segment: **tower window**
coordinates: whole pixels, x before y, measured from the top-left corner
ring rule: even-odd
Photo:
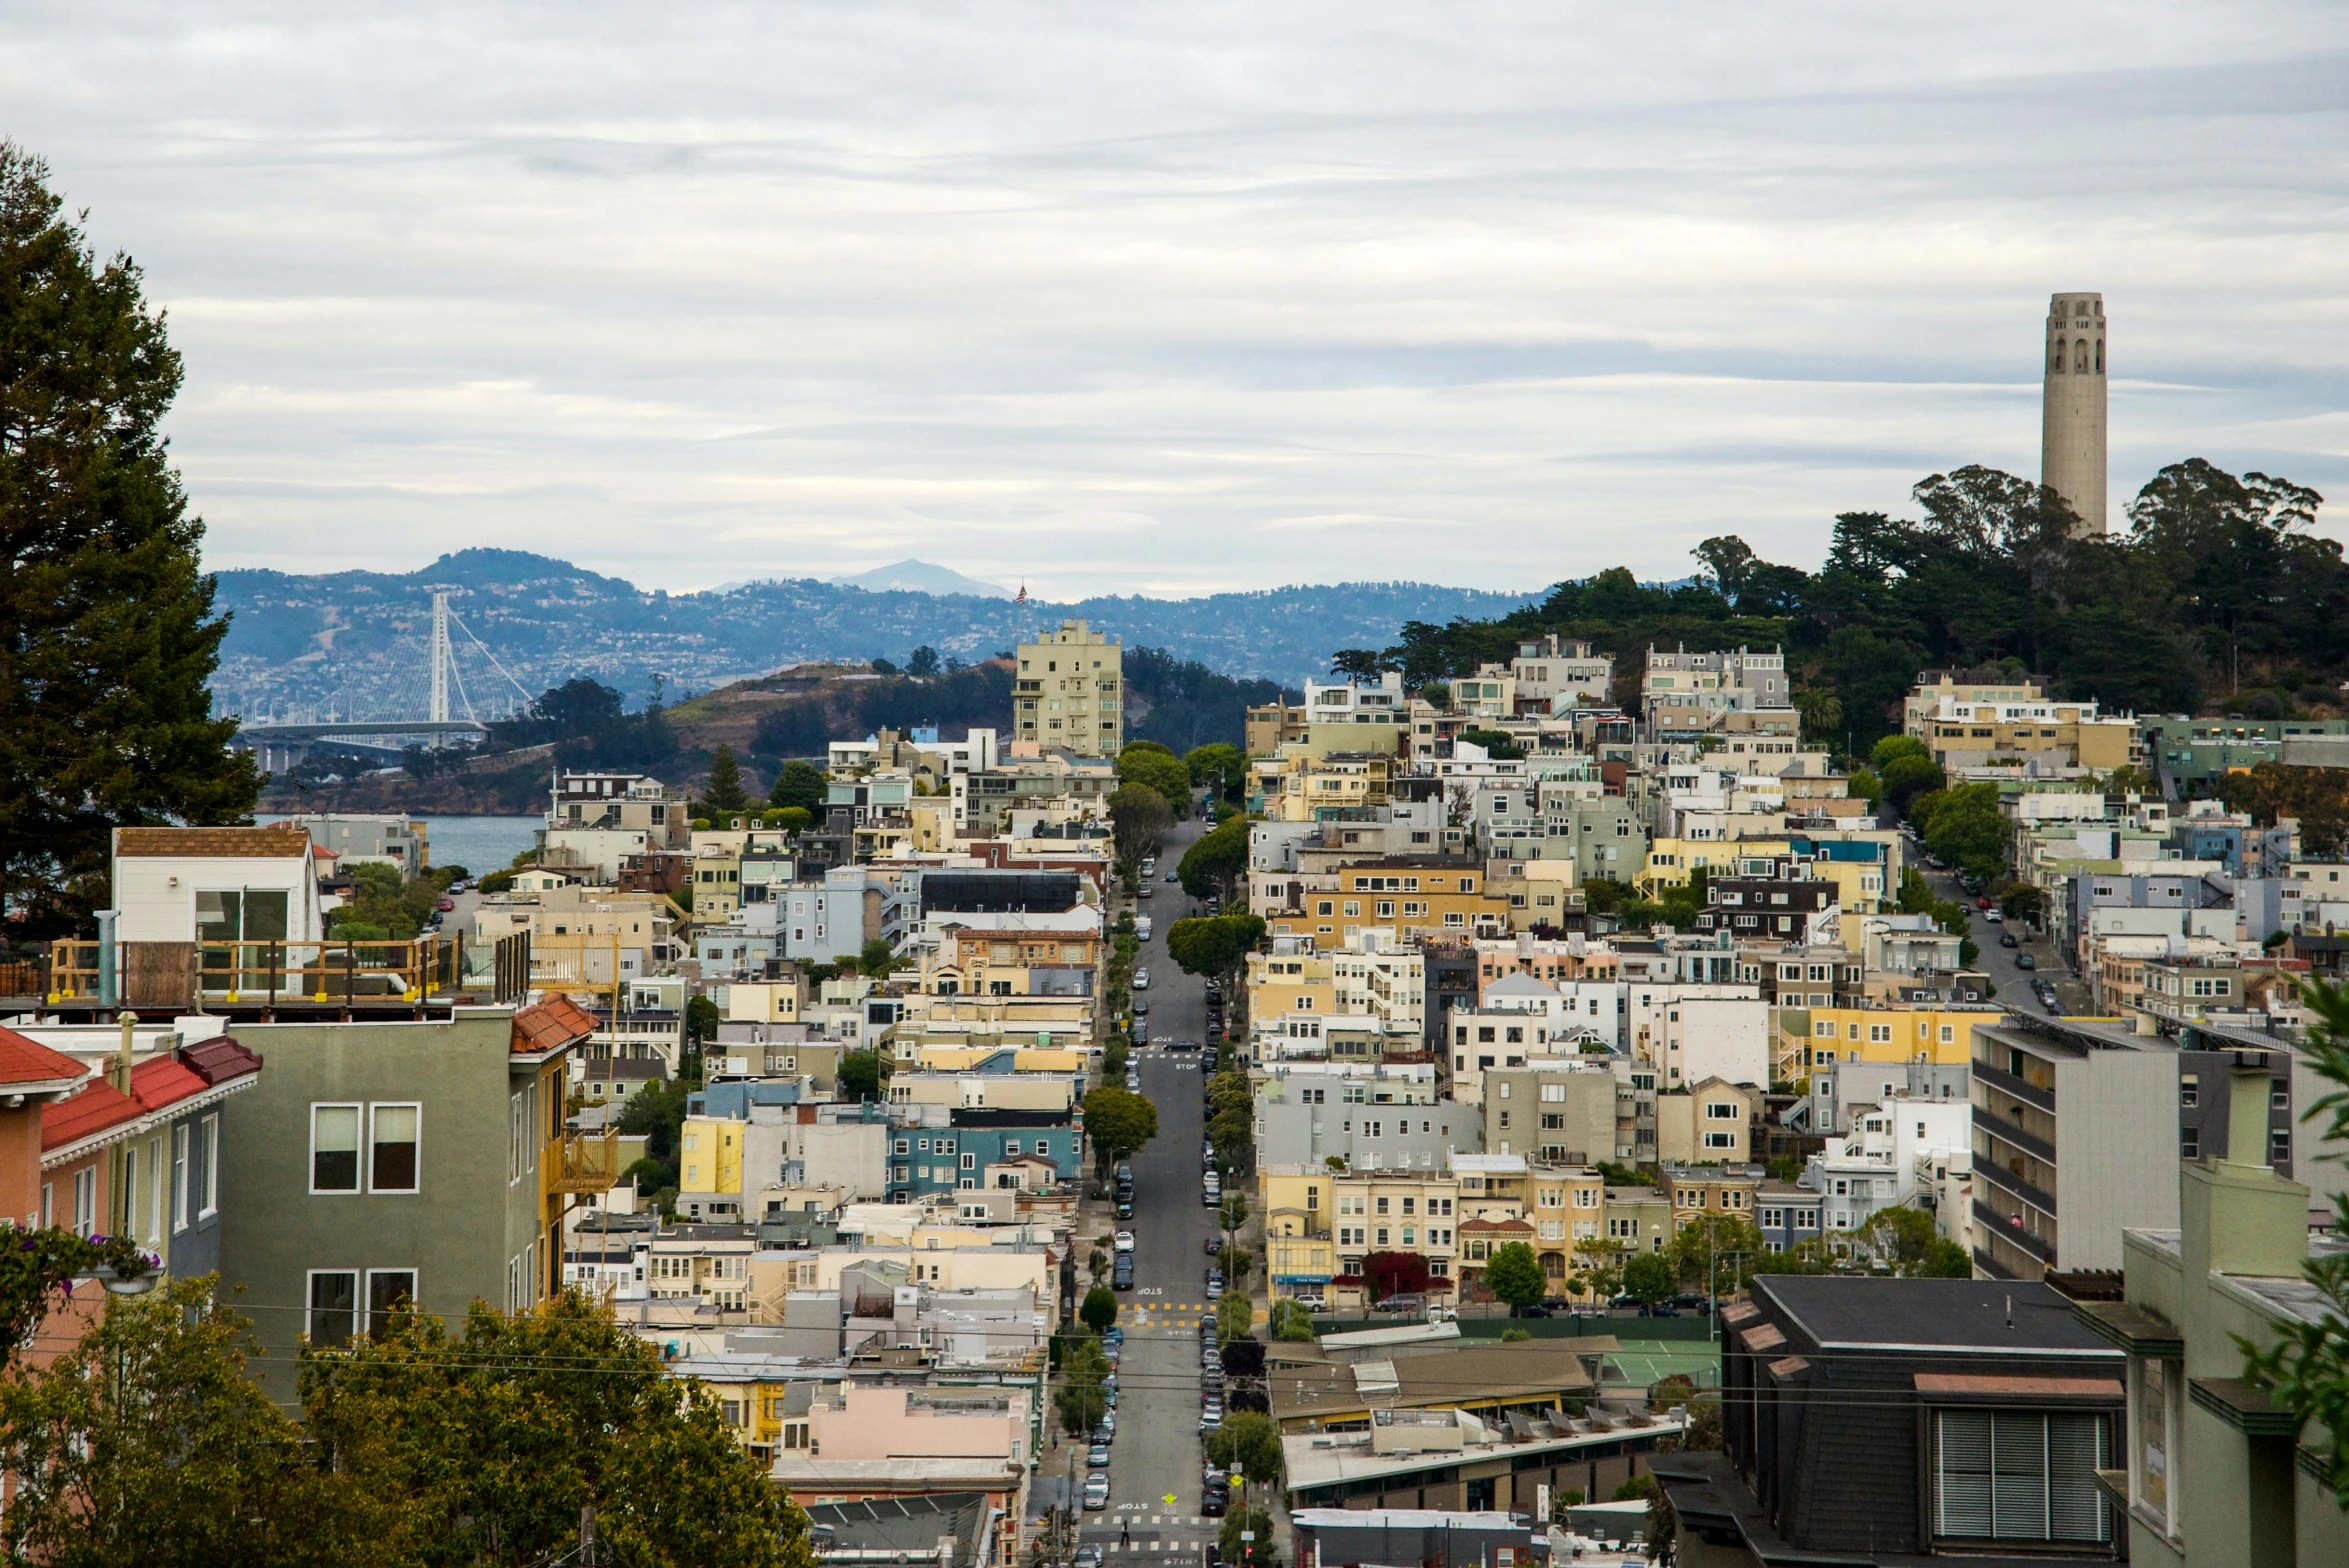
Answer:
[[[2105,368],[2104,364],[2103,343],[2101,339],[2095,341],[2095,372],[2101,375]]]
[[[2058,338],[2055,342],[2051,352],[2049,369],[2060,374],[2064,370],[2065,340]]]
[[[2082,373],[2087,372],[2089,368],[2088,357],[2088,341],[2083,339],[2078,341],[2075,352],[2075,371]]]
[[[2089,305],[2086,300],[2075,302],[2074,317],[2084,319],[2089,316]]]

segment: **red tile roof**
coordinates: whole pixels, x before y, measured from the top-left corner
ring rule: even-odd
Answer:
[[[537,1055],[586,1039],[594,1032],[596,1022],[593,1016],[566,996],[556,995],[537,1005],[517,1012],[513,1017],[511,1050],[514,1054]]]
[[[146,1109],[101,1079],[62,1100],[51,1102],[42,1107],[42,1147],[45,1153],[143,1117]]]
[[[0,1086],[78,1081],[87,1074],[81,1062],[0,1026]]]
[[[204,1093],[210,1086],[200,1075],[172,1057],[165,1056],[138,1063],[133,1069],[131,1089],[133,1098],[151,1112]]]
[[[203,1079],[207,1086],[216,1086],[232,1079],[259,1072],[264,1064],[262,1056],[230,1037],[221,1036],[182,1048],[174,1053],[179,1062]]]

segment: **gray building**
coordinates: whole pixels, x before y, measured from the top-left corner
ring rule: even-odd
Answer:
[[[1256,1151],[1260,1163],[1321,1165],[1335,1158],[1351,1169],[1446,1170],[1452,1154],[1481,1152],[1481,1134],[1475,1107],[1448,1101],[1433,1103],[1346,1103],[1342,1079],[1312,1081],[1269,1082],[1260,1088],[1256,1109]]]
[[[222,1207],[253,1218],[223,1231],[219,1264],[225,1284],[243,1289],[261,1346],[262,1381],[274,1398],[292,1399],[298,1344],[340,1345],[407,1302],[458,1325],[475,1299],[510,1310],[532,1305],[560,1287],[564,1248],[559,1218],[566,1193],[610,1186],[616,1142],[565,1135],[566,1060],[592,1033],[591,1016],[561,997],[532,1008],[461,1008],[439,1020],[244,1025],[238,1039],[268,1063],[256,1087],[226,1103],[221,1168]]]
[[[1416,1564],[1423,1568],[1488,1568],[1499,1562],[1530,1564],[1548,1558],[1547,1528],[1537,1537],[1530,1513],[1441,1511],[1429,1509],[1304,1508],[1292,1515],[1300,1559],[1324,1568],[1357,1568],[1361,1565]]]
[[[1592,1056],[1526,1058],[1523,1065],[1483,1070],[1483,1148],[1495,1153],[1520,1155],[1552,1164],[1587,1165],[1633,1156],[1631,1140],[1618,1134],[1630,1131],[1630,1064],[1627,1058]]]
[[[2227,1075],[2237,1061],[2259,1059],[2247,1049],[2184,1049],[2174,1040],[2077,1020],[2033,1018],[2016,1013],[1999,1026],[1976,1025],[1973,1068],[1974,1218],[1982,1243],[1974,1251],[1977,1271],[1997,1279],[2039,1279],[2051,1270],[2118,1269],[2125,1228],[2177,1228],[2180,1161],[2226,1157],[2228,1138]],[[2265,1054],[2272,1080],[2268,1160],[2278,1175],[2291,1178],[2293,1137],[2291,1051],[2277,1039]]]
[[[428,850],[424,828],[400,814],[317,813],[278,819],[286,825],[304,828],[315,848],[333,853],[335,870],[347,872],[356,864],[377,863],[394,866],[405,880],[414,878],[425,868]],[[500,867],[469,867],[477,876]]]
[[[1797,1103],[1795,1129],[1820,1136],[1833,1136],[1852,1132],[1854,1111],[1879,1106],[1903,1094],[1913,1099],[1968,1101],[1971,1096],[1971,1070],[1967,1064],[1937,1064],[1929,1062],[1851,1062],[1829,1071],[1821,1068],[1809,1077],[1810,1097]]]

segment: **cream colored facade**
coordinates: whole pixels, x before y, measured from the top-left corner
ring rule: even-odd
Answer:
[[[2042,484],[2062,497],[2079,518],[2079,536],[2103,536],[2107,531],[2107,411],[2106,322],[2100,293],[2060,293],[2053,296],[2045,325],[2043,410]]]
[[[1749,1157],[1751,1128],[1762,1092],[1756,1087],[1731,1084],[1713,1076],[1679,1091],[1661,1094],[1656,1097],[1657,1157],[1663,1161],[1689,1163],[1704,1161],[1741,1164]]]
[[[1014,739],[1043,748],[1061,748],[1080,756],[1115,757],[1124,747],[1122,653],[1120,640],[1097,634],[1082,620],[1064,620],[1056,633],[1017,646],[1014,691]]]

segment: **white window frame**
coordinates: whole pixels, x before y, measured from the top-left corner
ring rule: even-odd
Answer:
[[[309,1121],[309,1153],[306,1174],[307,1190],[312,1195],[350,1196],[364,1193],[368,1152],[365,1144],[367,1121],[365,1102],[320,1101],[311,1103]],[[318,1119],[320,1111],[328,1109],[349,1110],[355,1113],[359,1143],[353,1152],[355,1159],[353,1185],[348,1188],[324,1189],[316,1185],[316,1167]],[[187,1182],[183,1160],[176,1180],[181,1201],[178,1206],[181,1215],[186,1215]],[[175,1131],[182,1142],[186,1140],[187,1130],[184,1125]]]
[[[372,1195],[417,1195],[421,1193],[422,1165],[422,1103],[414,1101],[369,1102],[365,1118],[365,1143],[363,1148],[366,1164],[367,1191]],[[405,1188],[391,1188],[378,1185],[375,1172],[376,1120],[379,1112],[387,1109],[394,1110],[407,1109],[415,1112],[415,1185]],[[525,1140],[527,1145],[529,1135],[526,1129]]]
[[[175,1234],[186,1231],[192,1222],[189,1206],[189,1169],[191,1154],[191,1128],[183,1122],[172,1127],[172,1165],[170,1187],[170,1227]],[[314,1176],[314,1157],[310,1169]]]
[[[202,1171],[197,1219],[209,1219],[219,1211],[219,1183],[220,1115],[216,1112],[201,1118]]]
[[[352,1286],[351,1337],[356,1338],[364,1329],[365,1312],[363,1292],[365,1272],[355,1267],[311,1269],[306,1271],[303,1304],[304,1317],[303,1332],[306,1338],[314,1335],[314,1315],[319,1310],[315,1305],[315,1281],[322,1276],[337,1276],[349,1278]]]

